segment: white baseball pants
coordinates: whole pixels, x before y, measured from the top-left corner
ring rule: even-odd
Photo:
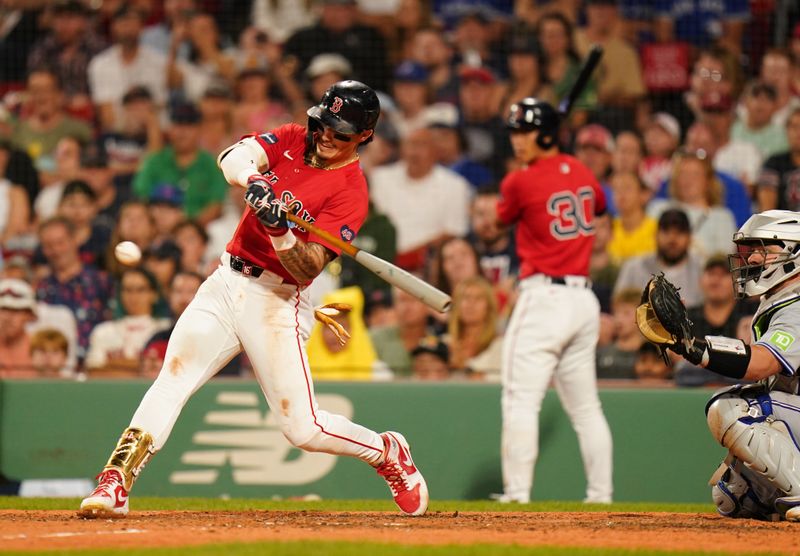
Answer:
[[[612,500],[612,438],[597,392],[595,355],[599,329],[599,303],[583,278],[575,277],[575,285],[553,285],[546,276],[535,275],[520,282],[520,295],[504,338],[502,373],[502,410],[503,426],[501,444],[502,471],[506,499],[525,503],[529,502],[538,450],[539,414],[543,399],[552,378],[561,403],[577,434],[587,480],[586,501],[605,503]]]
[[[204,282],[191,303],[179,319],[170,338],[163,366],[159,375],[142,400],[129,426],[140,428],[153,436],[156,449],[163,447],[182,409],[190,397],[242,349],[248,354],[258,381],[285,437],[294,445],[305,450],[357,457],[371,464],[377,463],[383,453],[383,442],[379,434],[354,423],[343,417],[320,410],[316,403],[305,347],[313,322],[313,310],[306,292],[297,286],[283,283],[281,277],[266,271],[257,279],[232,270],[229,265],[230,256],[226,253],[222,258],[222,265]]]

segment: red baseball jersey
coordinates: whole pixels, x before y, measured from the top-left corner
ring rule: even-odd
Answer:
[[[588,276],[590,258],[594,239],[594,215],[605,213],[606,205],[603,191],[591,172],[581,162],[569,155],[559,154],[553,157],[538,160],[526,168],[512,172],[505,177],[500,186],[501,197],[497,208],[499,220],[507,224],[516,224],[516,238],[518,255],[520,260],[520,278],[540,273],[555,277],[570,275]]]
[[[358,160],[340,168],[329,170],[313,168],[303,163],[306,129],[296,124],[286,124],[269,132],[255,137],[266,153],[270,168],[264,175],[276,194],[296,215],[349,243],[354,239],[368,212],[368,187]],[[253,212],[247,207],[232,238],[227,246],[227,251],[279,275],[288,283],[297,283],[279,261],[268,234]],[[305,242],[315,242],[323,245],[338,255],[340,250],[319,237],[299,227],[293,227],[293,233]]]

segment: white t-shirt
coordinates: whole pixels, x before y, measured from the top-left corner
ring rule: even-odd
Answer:
[[[167,57],[145,45],[140,45],[135,59],[127,65],[122,58],[120,45],[110,47],[93,57],[88,66],[88,76],[92,100],[95,104],[112,103],[116,106],[120,105],[122,97],[134,86],[143,86],[148,89],[157,105],[162,105],[166,102],[167,94]]]
[[[724,172],[733,176],[747,184],[755,184],[759,174],[763,160],[759,149],[754,145],[747,142],[732,140],[718,150],[714,157],[713,164],[714,168],[718,171]]]
[[[403,253],[416,249],[444,234],[463,237],[468,232],[469,220],[470,187],[467,181],[455,172],[441,166],[437,165],[422,179],[412,179],[408,176],[406,163],[401,161],[388,165],[379,167],[373,170],[369,180],[371,197],[376,208],[391,220],[397,230],[397,252]]]
[[[92,368],[102,367],[106,365],[110,356],[115,355],[130,359],[138,358],[147,342],[155,333],[170,327],[170,320],[157,318],[147,315],[143,316],[128,316],[98,324],[91,332],[87,357],[85,362],[87,367]]]

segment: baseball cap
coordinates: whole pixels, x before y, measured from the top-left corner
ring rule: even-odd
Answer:
[[[122,104],[125,105],[132,102],[139,100],[152,100],[152,95],[147,87],[143,86],[134,86],[125,93],[122,98]]]
[[[465,82],[476,81],[485,84],[491,84],[495,82],[495,77],[491,70],[485,67],[479,66],[464,66],[459,72],[460,81]]]
[[[323,53],[312,58],[306,71],[306,76],[310,79],[314,79],[327,73],[336,73],[346,77],[352,73],[352,66],[348,60],[342,55],[333,53]]]
[[[721,253],[717,253],[710,256],[706,261],[704,267],[704,271],[707,271],[713,268],[721,267],[722,268],[729,272],[730,268],[728,263],[728,259],[727,255]]]
[[[0,281],[0,308],[14,310],[28,310],[35,313],[36,301],[33,290],[29,284],[19,279],[4,279]]]
[[[183,191],[175,185],[168,183],[163,183],[156,186],[151,193],[149,197],[149,204],[164,204],[177,207],[182,207],[184,198]]]
[[[656,125],[660,127],[676,140],[680,142],[681,129],[678,120],[670,114],[665,112],[656,112],[651,119],[651,125]]]
[[[147,250],[145,254],[145,258],[150,258],[161,261],[166,260],[173,260],[178,267],[182,256],[182,252],[179,246],[171,240],[166,240]]]
[[[198,109],[192,103],[181,103],[173,107],[170,114],[170,119],[171,123],[179,125],[194,125],[200,123],[202,117]]]
[[[394,73],[394,79],[397,81],[419,83],[425,83],[428,78],[428,70],[421,64],[412,60],[406,60],[398,65]]]
[[[391,308],[393,305],[392,293],[386,289],[378,288],[368,293],[365,297],[365,304],[364,313],[368,314],[377,307]]]
[[[669,229],[675,229],[689,233],[691,229],[689,220],[687,215],[683,210],[677,209],[668,209],[662,213],[658,221],[658,230]]]
[[[589,124],[580,129],[577,135],[575,144],[577,148],[586,147],[594,147],[610,153],[614,150],[614,142],[613,137],[608,129],[599,124]]]
[[[446,363],[449,361],[449,348],[438,336],[430,335],[425,337],[424,337],[412,351],[410,356],[414,357],[423,353],[428,353],[437,357]]]

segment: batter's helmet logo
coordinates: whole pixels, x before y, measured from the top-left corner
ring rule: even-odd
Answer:
[[[355,236],[355,232],[346,225],[343,225],[340,230],[340,236],[344,241],[351,242]]]
[[[335,113],[334,114],[338,113],[341,109],[343,105],[343,101],[339,96],[335,97],[333,102],[329,109],[331,113]]]

